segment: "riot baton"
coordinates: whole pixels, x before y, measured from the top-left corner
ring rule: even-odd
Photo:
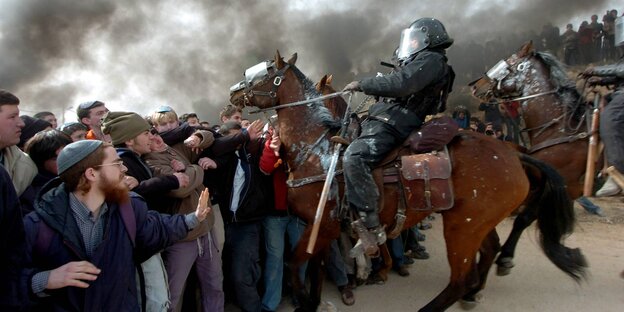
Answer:
[[[595,167],[596,163],[597,151],[599,136],[598,132],[600,119],[599,112],[599,103],[604,99],[601,99],[600,95],[597,91],[595,94],[593,111],[590,137],[589,141],[587,158],[585,175],[583,192],[583,196],[591,196],[593,192]]]
[[[306,251],[308,254],[312,254],[318,235],[322,218],[330,189],[335,173],[336,167],[342,146],[342,143],[335,143],[334,149],[330,164],[320,198],[317,207],[314,221]],[[341,131],[339,132],[342,137],[346,132],[347,125],[345,124],[348,119],[350,112],[349,108],[351,103],[352,93],[350,93],[349,96],[348,106],[345,112]]]

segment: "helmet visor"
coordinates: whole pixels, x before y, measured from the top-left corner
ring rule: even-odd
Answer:
[[[401,32],[401,36],[400,43],[398,48],[397,57],[400,60],[405,60],[415,53],[419,52],[427,47],[429,43],[427,39],[426,27],[422,27],[418,28],[409,28],[405,29]]]
[[[255,83],[262,80],[267,76],[268,76],[268,68],[270,67],[270,63],[268,62],[262,62],[258,64],[253,66],[246,70],[244,76],[245,76],[245,80],[248,86],[252,86]]]

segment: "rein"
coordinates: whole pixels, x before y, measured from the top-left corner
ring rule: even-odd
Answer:
[[[283,108],[292,107],[308,104],[323,100],[340,96],[350,93],[347,91],[341,91],[325,95],[310,99],[289,103],[270,107],[249,112],[249,114],[253,114],[275,110]],[[273,97],[276,95],[273,93]],[[271,92],[266,92],[269,93]]]
[[[551,94],[556,93],[560,90],[558,88],[553,90],[539,93],[531,95],[515,98],[502,100],[495,102],[498,104],[507,103],[505,102],[521,101],[534,98],[543,96]]]

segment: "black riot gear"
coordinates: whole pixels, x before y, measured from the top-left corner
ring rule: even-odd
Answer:
[[[409,28],[402,30],[400,44],[398,51],[398,59],[402,61],[406,61],[415,54],[427,48],[438,48],[445,49],[451,46],[454,41],[448,34],[443,24],[438,20],[434,18],[421,18],[412,23]]]

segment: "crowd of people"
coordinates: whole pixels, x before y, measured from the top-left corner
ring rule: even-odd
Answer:
[[[454,67],[458,74],[459,80],[467,82],[483,74],[491,65],[506,57],[526,41],[531,40],[538,51],[551,53],[569,65],[583,65],[601,63],[609,63],[617,60],[624,52],[623,47],[618,47],[614,44],[616,20],[618,16],[618,11],[614,9],[608,11],[601,17],[596,13],[579,25],[567,24],[565,29],[561,30],[560,28],[549,23],[543,25],[541,31],[527,30],[495,37],[482,43],[471,41],[459,44],[449,51],[449,58],[454,61]],[[470,62],[464,62],[458,61],[466,58],[466,54],[470,56]]]
[[[103,310],[184,311],[200,307],[204,311],[223,311],[226,298],[245,311],[276,311],[287,288],[282,286],[286,261],[307,225],[289,211],[286,196],[287,172],[284,167],[278,131],[268,124],[242,118],[242,110],[232,105],[225,106],[220,115],[222,124],[211,126],[192,113],[179,116],[171,106],[160,106],[144,117],[132,112],[109,111],[103,101],[88,101],[77,106],[77,120],[59,126],[54,113],[42,112],[33,116],[19,115],[19,98],[8,91],[0,90],[0,172],[2,179],[2,241],[3,267],[8,277],[0,293],[2,310],[34,310],[42,306],[73,310]],[[353,259],[346,256],[349,247],[334,242],[328,271],[346,304],[354,304],[355,271]],[[407,267],[413,260],[429,258],[425,248],[418,243],[426,236],[418,231],[430,227],[427,222],[405,232],[408,249],[404,249],[401,237],[392,246],[395,270],[402,276],[410,275]],[[305,279],[305,265],[300,273]]]
[[[19,115],[20,98],[6,90],[0,90],[0,229],[1,269],[0,310],[129,311],[223,311],[227,299],[244,311],[276,311],[282,300],[285,263],[303,232],[306,223],[290,212],[287,199],[287,169],[277,123],[244,120],[240,108],[228,103],[220,113],[220,125],[211,127],[192,112],[179,116],[171,106],[158,106],[146,117],[133,112],[109,111],[103,101],[90,101],[77,105],[77,121],[58,126],[54,114],[42,111],[32,117]],[[384,98],[369,109],[360,137],[351,142],[345,152],[343,164],[349,206],[359,217],[352,225],[366,254],[376,253],[386,238],[377,214],[378,190],[370,173],[373,166],[431,115],[439,112],[453,83],[454,71],[447,63],[445,50],[454,43],[439,20],[422,17],[403,31],[401,43],[396,51],[397,69],[388,75],[368,78],[348,84],[345,91],[359,91]],[[478,106],[485,116],[482,122],[461,106],[452,113],[460,128],[484,133],[502,140],[521,142],[519,103],[493,101]],[[332,242],[327,269],[346,305],[354,305],[355,265],[347,255],[353,246],[349,239]],[[420,243],[426,236],[419,231],[431,227],[424,221],[388,242],[394,269],[401,276],[410,275],[407,266],[415,260],[430,257]],[[586,75],[624,77],[621,65],[595,69]],[[611,115],[621,116],[621,94],[617,92],[612,102]],[[621,171],[622,150],[606,148],[616,166]],[[620,133],[610,131],[622,122],[619,116],[604,132],[613,134],[612,142],[621,142]],[[304,265],[298,273],[303,281],[306,273]]]

